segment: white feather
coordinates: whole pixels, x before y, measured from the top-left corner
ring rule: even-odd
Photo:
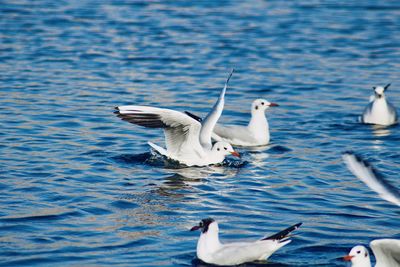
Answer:
[[[376,259],[376,263],[375,267],[400,267],[400,240],[392,239],[378,239],[370,242],[370,246],[374,253]]]
[[[384,199],[395,204],[400,206],[400,201],[399,192],[392,186],[386,181],[385,181],[383,177],[378,177],[371,166],[367,162],[362,160],[361,158],[357,158],[354,154],[350,153],[343,153],[343,159],[350,171],[359,179],[363,182],[371,189],[380,195]]]

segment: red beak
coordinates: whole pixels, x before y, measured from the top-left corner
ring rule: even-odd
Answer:
[[[199,229],[200,229],[200,225],[199,227],[198,225],[193,227],[189,230],[191,231],[195,231]]]
[[[351,259],[355,256],[348,255],[346,256],[345,257],[344,255],[343,260],[347,261],[351,261]]]
[[[235,151],[234,151],[230,153],[232,154],[232,155],[239,158],[241,157],[239,153]]]
[[[270,103],[271,104],[268,106],[273,107],[280,106],[278,104],[274,103]]]

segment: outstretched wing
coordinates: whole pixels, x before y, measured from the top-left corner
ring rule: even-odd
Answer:
[[[119,118],[128,122],[149,128],[164,128],[165,140],[168,153],[176,155],[182,153],[186,153],[186,151],[195,151],[199,148],[199,153],[202,153],[199,141],[199,135],[201,127],[200,123],[184,113],[172,110],[146,106],[128,105],[130,106],[122,106],[116,107],[116,113]]]
[[[374,253],[376,260],[376,267],[400,267],[400,240],[392,239],[378,239],[370,242],[370,246]]]
[[[223,88],[217,101],[214,105],[212,109],[208,114],[204,120],[202,122],[202,127],[200,131],[200,142],[203,147],[210,149],[212,148],[211,136],[213,132],[214,127],[216,124],[222,113],[224,106],[224,98],[228,83],[234,71],[234,69],[233,68],[227,79],[224,88]]]
[[[400,194],[398,190],[387,181],[366,161],[352,152],[345,152],[343,155],[343,159],[349,169],[356,177],[362,181],[371,189],[376,192],[384,199],[395,204],[400,206]]]

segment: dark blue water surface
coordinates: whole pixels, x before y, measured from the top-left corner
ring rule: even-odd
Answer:
[[[222,241],[259,238],[298,222],[304,223],[294,241],[269,258],[268,266],[348,266],[337,258],[346,254],[355,244],[366,244],[373,239],[384,237],[400,238],[400,209],[382,199],[349,173],[342,162],[341,152],[354,149],[373,163],[396,187],[400,188],[398,172],[400,164],[400,126],[378,129],[357,123],[357,117],[366,105],[373,86],[393,83],[387,94],[395,106],[400,106],[400,3],[396,1],[234,1],[57,1],[3,0],[0,4],[0,206],[0,263],[7,266],[180,266],[203,265],[194,257],[198,234],[188,230],[202,218],[211,216],[220,222]],[[121,121],[113,113],[113,106],[128,104],[155,105],[183,111],[188,110],[204,116],[216,99],[232,66],[236,69],[227,92],[225,109],[221,121],[227,123],[247,123],[251,101],[261,97],[282,105],[268,111],[272,138],[272,145],[252,150],[240,148],[243,164],[230,160],[223,166],[196,168],[174,168],[151,156],[147,141],[163,144],[163,136],[161,130],[150,130]]]

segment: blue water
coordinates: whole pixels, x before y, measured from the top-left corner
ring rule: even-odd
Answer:
[[[337,258],[346,254],[355,244],[366,244],[373,239],[384,237],[400,238],[400,209],[382,199],[351,175],[342,162],[341,153],[346,150],[355,150],[373,163],[396,187],[400,188],[398,173],[400,161],[400,125],[379,129],[357,123],[357,117],[366,105],[373,86],[393,83],[387,94],[395,106],[400,107],[400,4],[396,1],[228,1],[58,1],[2,0],[0,6],[0,208],[0,263],[6,266],[204,266],[194,257],[198,234],[188,230],[202,218],[211,216],[220,222],[222,241],[259,238],[298,222],[304,223],[291,243],[272,256],[266,266],[348,266]],[[238,148],[244,156],[238,165],[231,158],[225,166],[196,168],[173,168],[150,156],[147,140],[162,144],[162,131],[145,129],[119,120],[113,113],[113,106],[128,104],[155,105],[205,115],[217,97],[232,66],[236,69],[227,92],[225,111],[220,121],[227,123],[247,123],[251,101],[262,97],[281,105],[268,111],[272,140],[269,146],[250,150]]]

